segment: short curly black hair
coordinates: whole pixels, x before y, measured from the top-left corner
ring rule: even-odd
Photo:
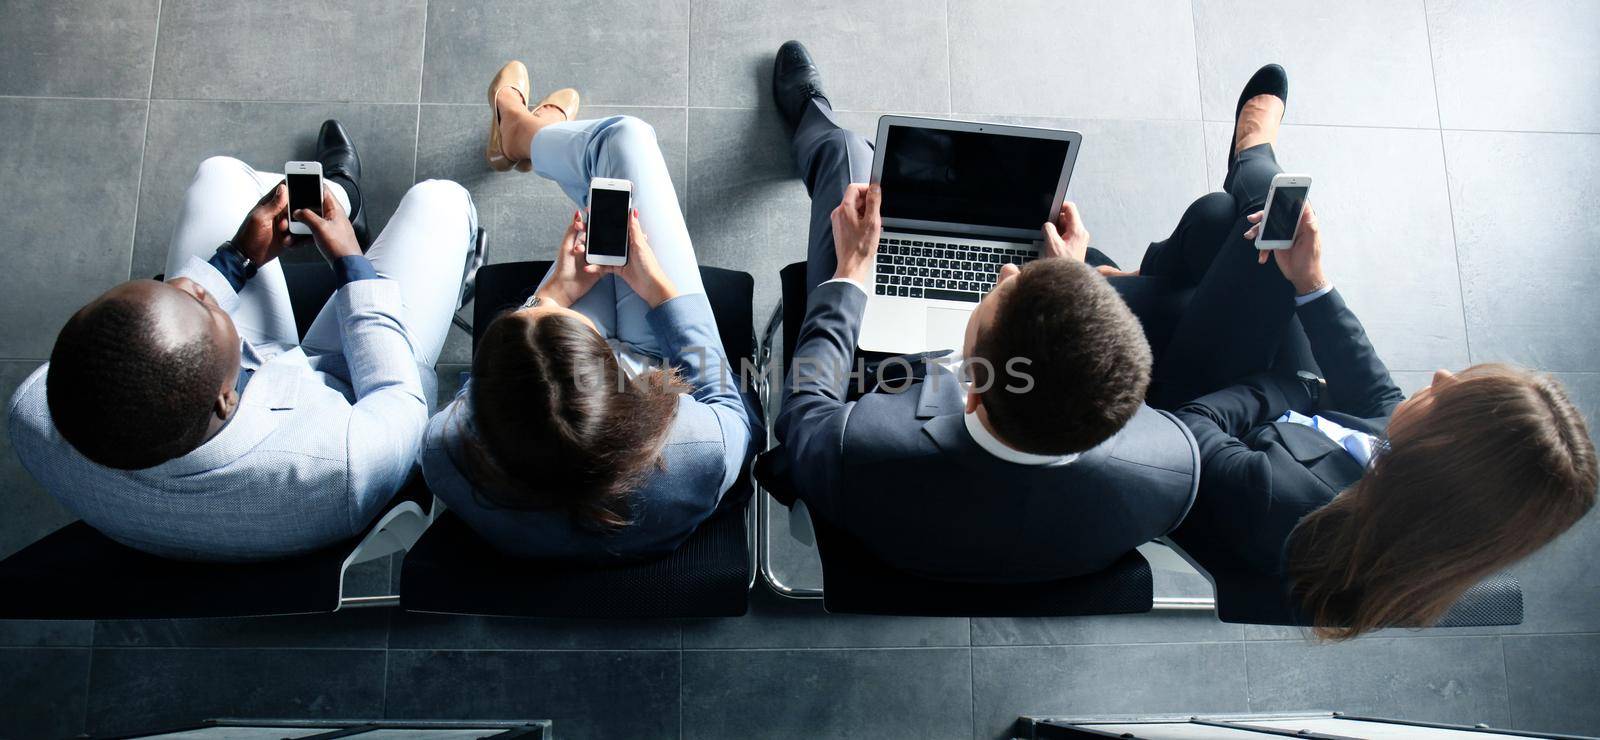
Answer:
[[[988,418],[998,436],[1015,449],[1036,454],[1060,455],[1085,451],[1112,437],[1131,419],[1142,403],[1150,381],[1152,354],[1141,324],[1114,289],[1096,271],[1079,261],[1056,257],[1029,263],[1004,289],[992,318],[977,334],[973,355],[988,362],[976,364],[975,375],[988,366],[996,374],[984,388],[983,377],[976,377]],[[1031,383],[1013,376],[1031,376]]]
[[[117,469],[143,469],[186,454],[204,443],[217,393],[228,367],[206,334],[174,340],[157,332],[160,307],[152,303],[113,295],[94,301],[76,313],[63,327],[52,350],[46,382],[48,406],[57,431],[80,453],[98,464]]]

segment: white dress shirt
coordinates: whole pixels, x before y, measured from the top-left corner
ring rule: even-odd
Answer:
[[[1322,433],[1337,444],[1363,466],[1368,465],[1373,455],[1378,440],[1373,435],[1344,427],[1322,416],[1306,416],[1290,409],[1276,421],[1293,423],[1311,427]]]

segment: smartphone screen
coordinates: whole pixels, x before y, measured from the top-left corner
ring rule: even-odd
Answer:
[[[627,255],[630,191],[591,189],[588,229],[587,250],[591,254],[614,257],[623,257]]]
[[[1309,190],[1309,186],[1280,186],[1275,189],[1268,210],[1260,239],[1264,241],[1287,241],[1293,238]]]
[[[288,174],[286,178],[289,191],[289,206],[291,217],[293,213],[301,209],[307,209],[322,216],[322,195],[320,187],[321,176],[313,174]]]

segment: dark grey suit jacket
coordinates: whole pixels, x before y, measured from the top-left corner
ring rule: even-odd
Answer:
[[[811,292],[791,374],[791,390],[783,402],[776,429],[782,446],[773,467],[783,481],[819,517],[852,535],[889,566],[928,577],[962,581],[1027,582],[1069,577],[1103,569],[1130,550],[1177,527],[1195,497],[1199,460],[1193,437],[1173,416],[1144,406],[1119,434],[1065,466],[1028,466],[1000,460],[978,446],[963,426],[964,390],[948,371],[936,366],[902,393],[871,391],[855,402],[846,402],[848,375],[867,298],[862,290],[846,283],[824,283]]]
[[[1175,414],[1195,433],[1203,459],[1202,482],[1194,510],[1173,538],[1209,569],[1241,570],[1263,575],[1281,574],[1285,546],[1294,527],[1306,515],[1323,506],[1362,477],[1365,468],[1326,435],[1305,425],[1275,421],[1290,409],[1308,415],[1319,414],[1346,427],[1382,437],[1393,410],[1404,397],[1370,343],[1359,321],[1336,290],[1297,309],[1316,362],[1326,375],[1327,388],[1319,402],[1304,383],[1282,372],[1264,373],[1195,400],[1179,408]]]

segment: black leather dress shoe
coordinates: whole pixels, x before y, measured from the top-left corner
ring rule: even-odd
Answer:
[[[360,189],[361,167],[355,147],[348,133],[338,121],[330,119],[323,123],[317,139],[317,160],[323,165],[323,178],[335,180],[344,188],[350,200],[352,225],[358,240],[364,250],[370,245],[366,214]]]
[[[774,62],[772,82],[773,94],[776,105],[791,129],[797,127],[804,112],[806,104],[813,98],[821,98],[826,105],[827,99],[823,93],[820,72],[808,50],[800,41],[791,40],[784,43],[777,52]]]

